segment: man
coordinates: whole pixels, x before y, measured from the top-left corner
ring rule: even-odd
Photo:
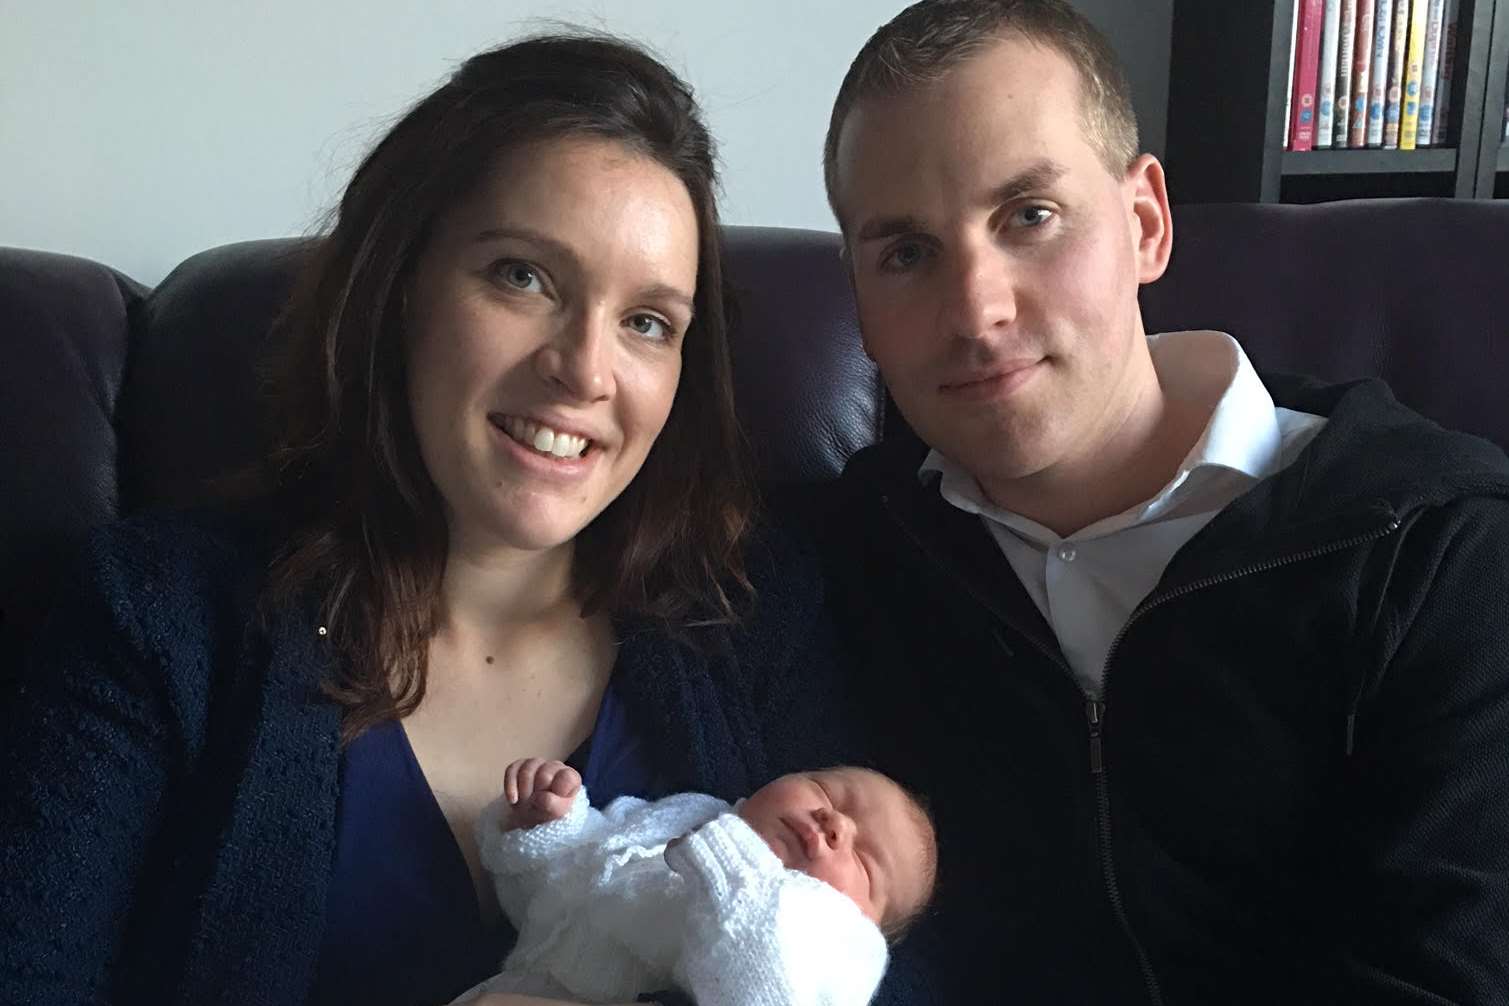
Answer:
[[[1173,231],[1161,164],[1140,155],[1125,81],[1104,39],[1062,0],[923,0],[880,29],[855,59],[836,100],[824,158],[830,200],[843,233],[865,345],[921,445],[899,436],[852,459],[827,529],[838,617],[867,657],[866,680],[890,729],[890,769],[931,796],[941,832],[938,915],[899,950],[893,988],[907,1002],[1278,1003],[1503,1002],[1509,991],[1509,465],[1495,446],[1427,424],[1372,381],[1336,387],[1256,374],[1234,340],[1213,332],[1145,336],[1136,291],[1165,270]]]

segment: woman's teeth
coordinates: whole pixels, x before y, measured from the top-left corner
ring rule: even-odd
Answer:
[[[578,459],[592,443],[588,439],[557,431],[524,419],[508,416],[500,419],[500,426],[512,439],[541,453],[564,459]]]

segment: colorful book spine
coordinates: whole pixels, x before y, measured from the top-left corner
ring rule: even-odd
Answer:
[[[1358,0],[1341,0],[1338,53],[1336,62],[1333,146],[1343,148],[1348,147],[1351,106],[1351,85],[1354,67],[1354,55],[1358,17]]]
[[[1420,147],[1430,147],[1432,142],[1442,39],[1445,13],[1445,0],[1431,0],[1428,10],[1419,104],[1416,144]]]
[[[1369,92],[1371,78],[1370,73],[1373,51],[1374,0],[1359,0],[1358,16],[1351,91],[1352,96],[1350,117],[1349,146],[1353,148],[1362,148],[1366,146]]]
[[[1289,85],[1285,93],[1284,132],[1282,149],[1290,150],[1291,124],[1297,42],[1297,37],[1301,4],[1293,3],[1291,13],[1291,26],[1288,69],[1285,79]]]
[[[1317,112],[1314,145],[1315,149],[1326,149],[1332,146],[1334,134],[1336,83],[1336,72],[1339,54],[1340,0],[1324,0],[1324,4],[1317,85]]]
[[[1443,24],[1440,66],[1435,87],[1435,102],[1432,127],[1432,146],[1440,146],[1446,144],[1452,98],[1453,82],[1456,58],[1459,0],[1447,0],[1446,11]]]
[[[1381,147],[1383,143],[1385,109],[1386,105],[1388,66],[1392,32],[1394,0],[1375,0],[1374,41],[1371,62],[1366,146],[1372,148]]]
[[[1307,151],[1314,149],[1316,100],[1321,38],[1324,10],[1324,0],[1303,0],[1304,7],[1301,13],[1296,49],[1296,65],[1294,80],[1290,137],[1290,150]]]
[[[1383,148],[1388,149],[1398,149],[1405,63],[1410,22],[1410,0],[1396,0],[1390,44],[1387,83],[1387,96],[1384,113]]]
[[[1400,150],[1414,150],[1417,146],[1419,110],[1422,85],[1426,36],[1429,8],[1432,0],[1411,0],[1411,9],[1401,111],[1399,146]]]

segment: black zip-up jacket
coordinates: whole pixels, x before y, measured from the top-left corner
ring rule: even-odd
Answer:
[[[1080,692],[1052,633],[978,518],[955,509],[917,475],[921,445],[886,442],[853,458],[822,519],[835,615],[863,659],[863,689],[883,729],[879,762],[930,796],[941,839],[938,908],[896,951],[898,971],[918,977],[906,1001],[918,1003],[1509,1003],[1509,463],[1495,445],[1441,429],[1399,405],[1377,381],[1332,387],[1275,377],[1267,382],[1279,404],[1330,419],[1294,464],[1228,506],[1176,554],[1154,591],[1135,610],[1107,658],[1103,702]]]

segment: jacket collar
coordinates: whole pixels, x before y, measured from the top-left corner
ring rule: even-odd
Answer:
[[[1246,568],[1385,534],[1416,510],[1466,496],[1489,494],[1509,498],[1509,462],[1496,446],[1477,437],[1445,430],[1398,403],[1383,383],[1373,379],[1329,386],[1306,378],[1264,375],[1277,405],[1327,417],[1327,425],[1288,468],[1261,482],[1221,512],[1177,554],[1157,588],[1158,594]],[[881,498],[884,507],[918,547],[943,561],[982,603],[1033,637],[1053,638],[978,520],[941,500],[935,476],[920,482],[916,475],[928,450],[909,430],[857,454],[851,462],[852,476]]]

